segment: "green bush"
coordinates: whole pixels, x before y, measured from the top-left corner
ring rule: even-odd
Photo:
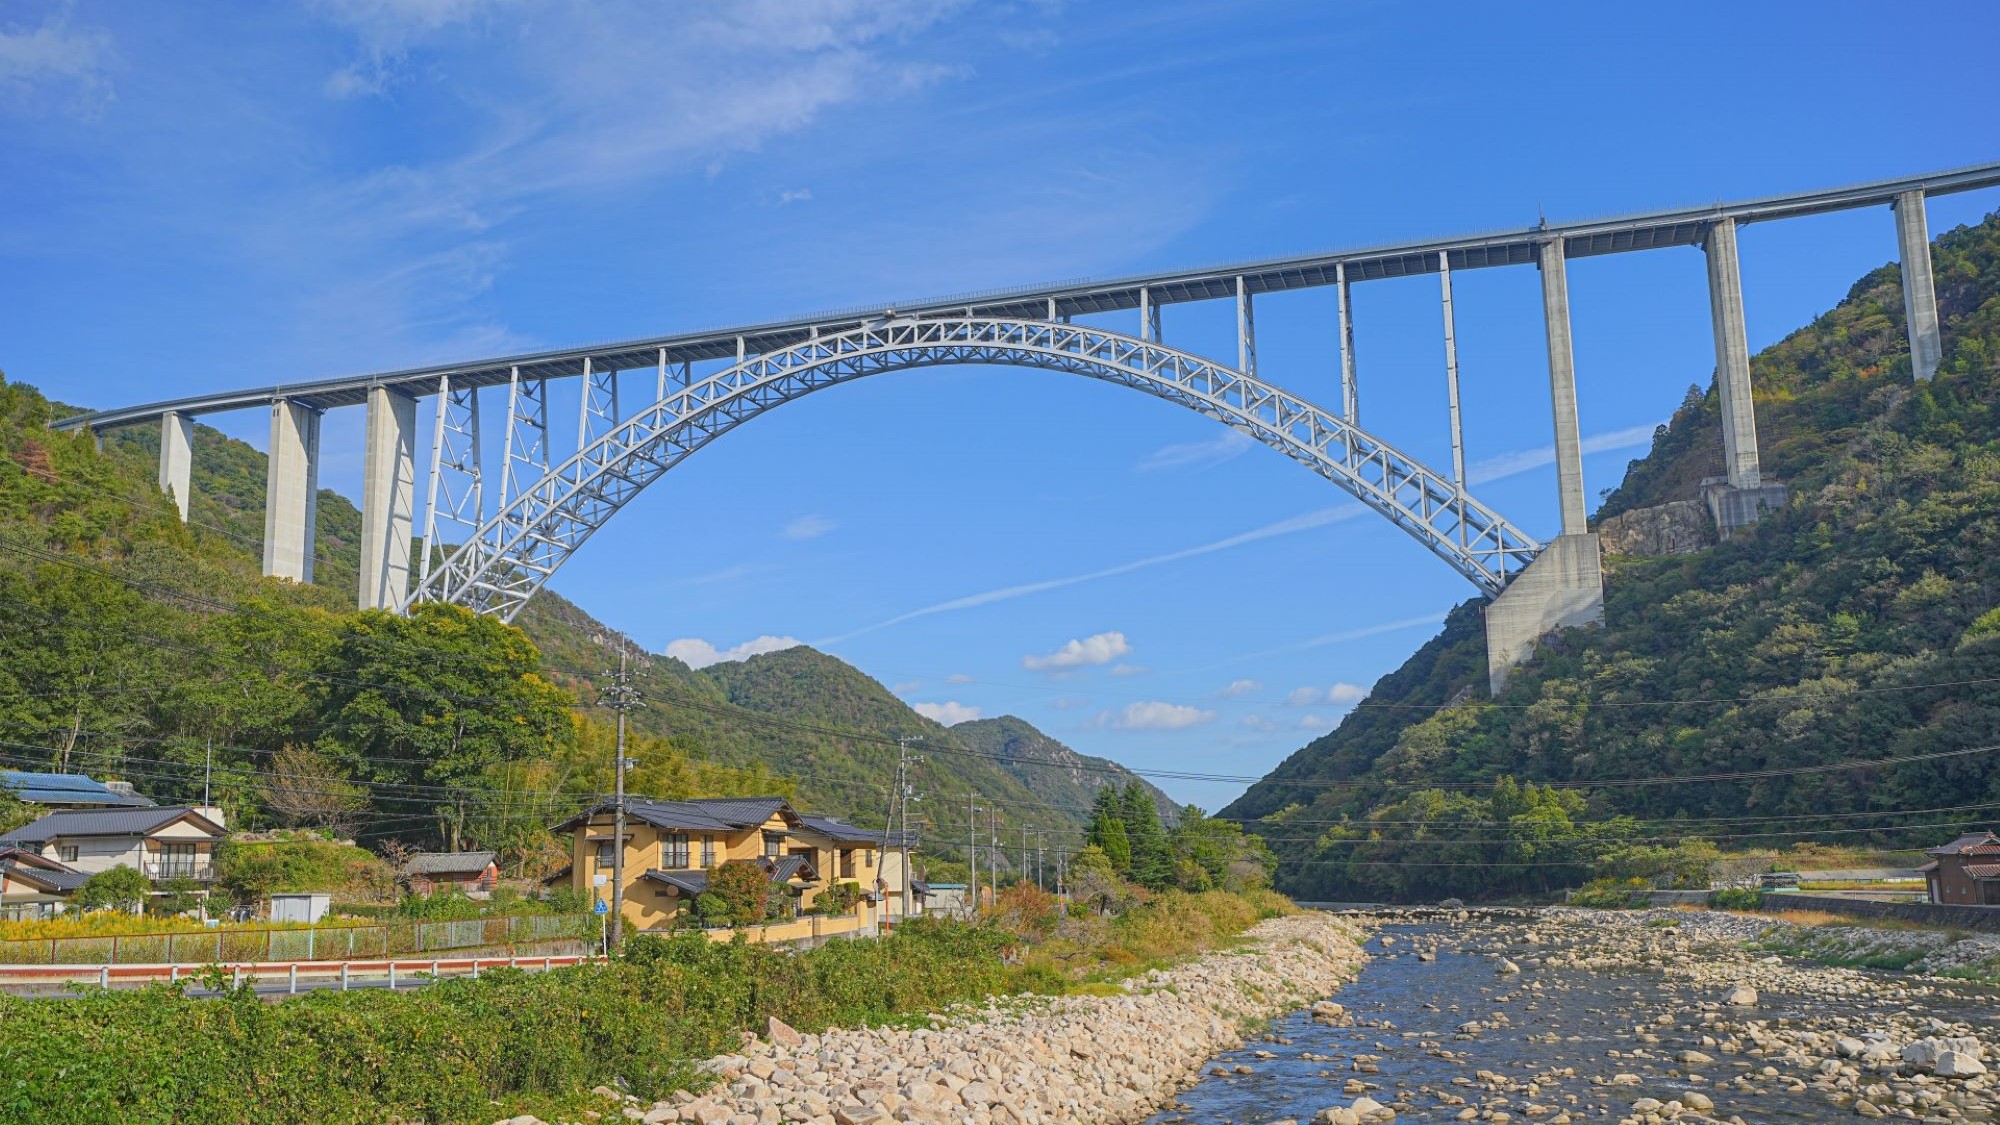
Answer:
[[[1765,894],[1760,889],[1726,888],[1715,891],[1710,895],[1709,904],[1713,909],[1728,910],[1756,910],[1761,908]]]
[[[129,866],[119,865],[90,876],[75,892],[73,904],[80,911],[111,909],[127,912],[135,912],[145,904],[152,888],[151,883],[140,871]]]
[[[1649,885],[1644,879],[1632,878],[1628,879],[1598,879],[1587,883],[1569,896],[1568,903],[1573,906],[1601,909],[1628,909],[1644,905]]]

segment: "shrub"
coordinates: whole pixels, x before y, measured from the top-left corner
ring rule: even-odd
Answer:
[[[78,888],[73,899],[74,908],[83,911],[113,909],[125,912],[137,912],[145,903],[152,889],[150,881],[138,870],[129,866],[120,865],[93,875]]]
[[[1713,892],[1709,898],[1709,904],[1712,908],[1722,910],[1756,910],[1762,907],[1764,895],[1760,889],[1726,888]]]
[[[1643,878],[1601,879],[1591,881],[1571,894],[1567,902],[1573,906],[1601,909],[1627,909],[1643,905],[1649,886]]]

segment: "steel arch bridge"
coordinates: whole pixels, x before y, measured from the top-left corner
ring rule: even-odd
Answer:
[[[1082,325],[1013,318],[883,319],[747,359],[668,395],[614,427],[511,499],[421,582],[414,599],[462,604],[510,620],[582,544],[645,487],[714,439],[774,407],[822,389],[870,375],[944,365],[982,364],[1065,371],[1140,390],[1224,423],[1309,467],[1394,523],[1492,596],[1535,558],[1542,545],[1443,476],[1373,435],[1298,396],[1210,360],[1154,342]]]
[[[1484,613],[1490,687],[1497,691],[1549,631],[1603,620],[1601,548],[1588,520],[1566,267],[1569,259],[1694,247],[1705,257],[1721,421],[1723,474],[1700,485],[1718,535],[1725,538],[1789,501],[1784,483],[1766,478],[1760,464],[1738,248],[1739,228],[1835,211],[1887,207],[1894,215],[1912,379],[1935,378],[1943,351],[1926,215],[1929,197],[2000,187],[2000,162],[1748,200],[1196,268],[978,292],[590,346],[232,390],[107,409],[53,422],[57,430],[104,431],[139,424],[159,425],[159,484],[188,518],[196,418],[252,408],[270,412],[262,573],[295,581],[313,581],[321,419],[327,410],[366,406],[358,606],[400,612],[412,599],[456,603],[511,619],[589,537],[648,484],[711,440],[777,404],[867,374],[951,364],[980,364],[1067,371],[1140,390],[1222,422],[1311,468],[1420,541],[1490,597]],[[1453,271],[1524,266],[1540,273],[1558,516],[1556,533],[1540,544],[1467,494],[1452,281]],[[1350,285],[1425,274],[1439,278],[1451,475],[1442,476],[1361,427]],[[1337,316],[1337,410],[1327,410],[1259,379],[1253,301],[1265,295],[1331,288]],[[1238,346],[1233,368],[1162,344],[1162,307],[1228,301],[1234,304]],[[650,368],[658,372],[652,403],[629,417],[619,408],[620,381]],[[574,445],[550,426],[556,386],[580,388]],[[506,396],[501,435],[482,441],[481,392]],[[1074,321],[1137,312],[1137,338]],[[417,410],[431,403],[428,474],[418,469]]]

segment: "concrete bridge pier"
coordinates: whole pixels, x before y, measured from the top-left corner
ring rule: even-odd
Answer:
[[[1924,192],[1920,188],[1899,193],[1893,205],[1896,217],[1903,290],[1913,375],[1917,381],[1926,381],[1934,377],[1942,356],[1941,339],[1928,234]]]
[[[320,426],[320,412],[311,406],[281,398],[272,403],[267,479],[263,574],[309,583],[313,576]]]
[[[1702,489],[1721,539],[1756,522],[1764,512],[1784,506],[1788,494],[1784,484],[1762,478],[1741,283],[1736,220],[1727,216],[1711,224],[1704,239],[1716,357],[1716,378],[1722,414],[1725,477],[1705,481]]]
[[[416,400],[405,393],[378,386],[369,388],[366,408],[361,557],[358,608],[400,611],[408,598],[413,526],[415,482],[414,440]]]
[[[1540,244],[1539,253],[1548,352],[1562,532],[1485,608],[1490,691],[1502,692],[1512,668],[1528,658],[1541,638],[1555,629],[1601,622],[1604,616],[1601,552],[1597,536],[1589,531],[1581,468],[1581,450],[1567,291],[1564,241],[1559,237]]]
[[[189,515],[193,426],[192,418],[170,410],[161,416],[160,460],[158,482],[161,489],[173,498],[182,522],[186,523]]]

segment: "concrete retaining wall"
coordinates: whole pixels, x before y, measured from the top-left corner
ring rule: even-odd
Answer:
[[[1798,894],[1765,894],[1761,905],[1764,911],[1812,910],[1863,918],[1890,918],[1911,922],[1987,932],[2000,932],[2000,907],[1988,907],[1919,903],[1904,903]]]

